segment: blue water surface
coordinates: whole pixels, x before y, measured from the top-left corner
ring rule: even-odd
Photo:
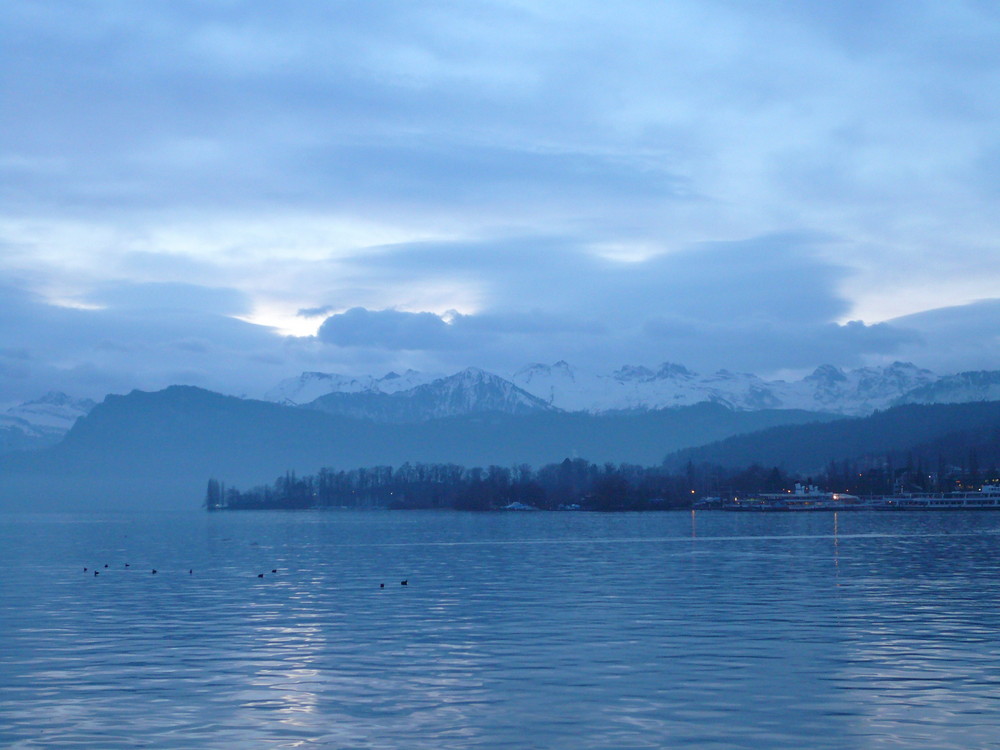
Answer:
[[[165,513],[149,515],[0,515],[0,746],[18,748],[962,748],[1000,747],[1000,513],[729,514],[715,511],[632,514],[552,513],[340,512]]]

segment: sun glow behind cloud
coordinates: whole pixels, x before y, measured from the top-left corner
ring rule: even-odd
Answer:
[[[320,316],[303,317],[290,313],[284,308],[274,308],[267,306],[257,306],[251,314],[234,316],[238,320],[272,329],[278,336],[306,337],[315,336],[318,329],[324,318]]]

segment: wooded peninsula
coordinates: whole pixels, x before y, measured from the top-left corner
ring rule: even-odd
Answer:
[[[661,466],[647,467],[625,464],[594,464],[577,457],[535,469],[530,466],[469,468],[453,464],[408,464],[344,470],[321,469],[316,475],[300,476],[288,471],[273,483],[241,491],[212,478],[208,483],[204,506],[209,510],[298,509],[449,509],[479,511],[514,509],[620,511],[685,509],[702,496],[783,492],[798,482],[815,483],[830,490],[864,496],[906,491],[947,492],[967,488],[976,489],[985,481],[1000,481],[997,466],[982,471],[974,451],[960,467],[940,462],[932,468],[919,459],[895,466],[889,457],[875,465],[845,461],[830,463],[822,473],[807,477],[755,464],[740,470],[690,463],[679,472]]]

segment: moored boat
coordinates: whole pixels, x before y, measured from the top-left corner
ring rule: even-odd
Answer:
[[[718,505],[720,509],[730,511],[771,512],[798,511],[830,511],[859,509],[863,504],[860,498],[855,495],[821,491],[816,485],[804,485],[796,483],[794,490],[782,493],[764,493],[741,498],[735,497]]]
[[[729,511],[765,512],[888,510],[912,511],[923,510],[1000,510],[1000,485],[986,485],[977,491],[942,493],[910,493],[862,498],[851,494],[820,491],[817,486],[796,484],[794,490],[781,493],[768,493],[723,499],[715,497],[705,498],[694,505],[696,509],[719,509]]]
[[[1000,485],[985,485],[978,491],[944,493],[912,493],[872,498],[871,501],[876,509],[883,510],[1000,510]]]

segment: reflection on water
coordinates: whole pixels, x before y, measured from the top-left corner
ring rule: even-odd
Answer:
[[[100,524],[66,516],[0,516],[0,644],[0,745],[16,747],[446,747],[967,748],[995,746],[1000,730],[1000,513],[753,515],[704,512],[645,515],[395,513],[263,513],[102,517]]]

